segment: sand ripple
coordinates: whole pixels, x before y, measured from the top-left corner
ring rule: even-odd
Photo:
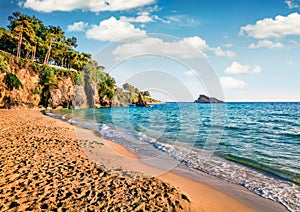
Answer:
[[[100,211],[174,211],[189,210],[189,203],[188,198],[173,187],[155,178],[145,177],[138,174],[122,172],[115,173],[93,163],[85,155],[80,147],[73,128],[59,120],[54,120],[41,114],[37,111],[0,111],[0,206],[0,211],[48,210],[61,211],[95,210]]]

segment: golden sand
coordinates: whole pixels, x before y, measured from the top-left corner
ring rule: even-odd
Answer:
[[[162,170],[148,166],[141,162],[137,156],[122,146],[98,136],[91,131],[73,126],[65,122],[44,115],[39,111],[14,111],[0,110],[0,150],[1,154],[0,163],[0,211],[21,211],[28,210],[39,211],[43,210],[62,211],[183,211],[211,211],[215,212],[236,211],[283,211],[278,205],[273,205],[272,201],[263,199],[253,194],[249,195],[246,191],[238,192],[234,197],[212,187],[176,173]],[[235,198],[244,192],[248,194]]]
[[[1,153],[0,166],[0,211],[13,210],[11,211],[39,210],[43,209],[60,211],[67,209],[75,211],[83,210],[112,211],[158,211],[189,210],[189,203],[186,197],[173,187],[157,179],[145,177],[139,175],[112,173],[104,168],[99,166],[87,159],[78,142],[73,126],[58,120],[45,116],[38,111],[0,111],[0,149]]]

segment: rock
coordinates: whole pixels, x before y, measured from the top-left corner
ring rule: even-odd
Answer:
[[[84,108],[88,107],[87,98],[84,88],[84,86],[75,85],[74,96],[72,102],[72,106],[75,108]]]
[[[111,107],[112,105],[112,100],[110,99],[105,95],[105,96],[100,98],[100,105],[103,107]]]
[[[147,102],[143,100],[143,97],[141,93],[140,92],[138,99],[138,100],[135,104],[136,106],[143,107],[147,107],[150,105],[148,104],[147,103]]]
[[[94,107],[97,108],[101,108],[101,105],[99,104],[94,104]]]
[[[205,95],[201,94],[198,99],[193,102],[198,103],[223,103],[225,102],[218,99],[213,97],[209,97]]]
[[[0,86],[0,109],[2,106],[3,108],[5,104],[4,100],[6,91],[5,88]]]

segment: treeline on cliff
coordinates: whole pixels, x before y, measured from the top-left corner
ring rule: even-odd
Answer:
[[[21,14],[20,12],[14,12],[12,15],[8,17],[9,22],[8,29],[0,28],[0,45],[2,50],[20,57],[46,64],[50,63],[69,68],[73,68],[77,70],[82,70],[85,64],[91,59],[91,55],[83,52],[74,51],[78,44],[76,37],[66,38],[65,33],[59,26],[45,26],[42,21],[34,16],[29,16],[25,14]]]
[[[99,65],[96,61],[92,60],[90,54],[76,51],[77,41],[76,37],[66,38],[63,31],[60,27],[50,26],[44,26],[43,22],[35,17],[31,17],[27,15],[16,12],[9,16],[9,24],[7,29],[3,28],[0,29],[0,70],[0,107],[34,107],[39,106],[55,108],[60,107],[68,108],[73,107],[106,107],[127,105],[136,102],[140,93],[144,95],[147,101],[154,102],[147,90],[143,92],[129,84],[125,84],[122,88],[117,87],[114,79],[109,74],[104,72],[104,67]]]

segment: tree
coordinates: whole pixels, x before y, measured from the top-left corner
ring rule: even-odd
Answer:
[[[100,104],[103,106],[111,106],[113,95],[114,97],[115,87],[115,80],[107,74],[106,73],[102,80],[98,85],[99,85],[98,93],[99,93],[100,100]]]
[[[50,91],[53,89],[58,88],[57,79],[54,72],[54,69],[47,65],[43,65],[41,73],[39,77],[40,77],[40,80],[39,85],[42,86],[42,96],[41,100],[42,104],[46,106],[48,105],[48,101],[50,97]]]
[[[144,96],[146,96],[150,97],[150,92],[149,91],[145,91],[141,94]]]
[[[9,19],[10,23],[7,27],[11,30],[11,34],[12,38],[17,40],[17,50],[16,55],[17,57],[21,57],[22,49],[22,44],[24,44],[24,47],[27,51],[31,49],[31,44],[32,40],[36,37],[35,29],[36,25],[40,22],[35,17],[31,17],[27,15],[23,14],[19,12],[15,12],[14,11],[13,16],[9,16],[8,21]]]
[[[57,42],[61,42],[61,41],[64,37],[64,33],[60,27],[50,26],[48,27],[46,27],[46,43],[48,44],[48,48],[44,59],[44,64],[48,64],[51,55],[51,51],[53,43]]]

